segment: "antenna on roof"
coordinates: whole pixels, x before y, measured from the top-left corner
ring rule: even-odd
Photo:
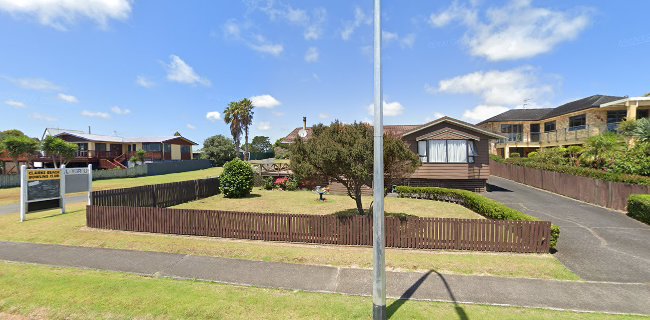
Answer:
[[[91,126],[88,126],[88,134],[91,134]]]
[[[522,108],[525,109],[526,109],[527,105],[528,107],[528,103],[531,99],[529,98],[525,98],[527,99],[524,99]]]

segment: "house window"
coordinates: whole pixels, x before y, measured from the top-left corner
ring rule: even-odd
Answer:
[[[644,118],[648,118],[649,116],[649,111],[648,109],[644,109],[642,110],[638,109],[637,111],[636,118],[639,119]]]
[[[96,151],[105,152],[107,147],[105,143],[96,143],[95,146]]]
[[[188,145],[181,145],[181,150],[180,148],[181,154],[187,154],[191,153],[191,147]]]
[[[171,144],[164,144],[164,153],[169,154],[171,154]]]
[[[624,121],[627,115],[627,110],[616,110],[612,111],[608,111],[607,114],[607,127],[608,131],[616,131],[620,122]]]
[[[544,132],[554,132],[556,129],[556,123],[555,121],[551,121],[549,122],[545,122],[544,125]]]
[[[573,131],[582,130],[586,128],[586,115],[584,114],[582,115],[574,116],[569,118],[569,126],[568,131]]]
[[[501,127],[501,133],[503,133],[508,137],[508,141],[522,141],[523,125],[521,124],[502,124]]]
[[[422,162],[433,163],[474,163],[478,154],[473,140],[428,140],[426,141],[418,141],[418,152]]]
[[[142,146],[143,150],[147,152],[161,152],[162,150],[161,144],[159,143],[143,143]]]

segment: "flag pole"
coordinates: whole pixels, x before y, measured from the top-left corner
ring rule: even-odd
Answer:
[[[384,189],[383,136],[383,108],[382,85],[381,52],[381,0],[374,0],[374,127],[374,159],[373,182],[373,194],[374,198],[373,205],[373,320],[386,320],[386,281],[385,264]]]

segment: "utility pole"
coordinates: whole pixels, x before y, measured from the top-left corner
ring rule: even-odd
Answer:
[[[374,0],[374,155],[373,188],[374,203],[373,210],[373,320],[386,320],[386,284],[385,261],[384,190],[384,165],[383,156],[384,152],[383,143],[383,108],[382,85],[381,50],[381,0]]]

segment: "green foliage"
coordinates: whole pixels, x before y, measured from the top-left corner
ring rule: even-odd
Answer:
[[[269,177],[265,179],[264,178],[263,188],[266,190],[270,190],[274,189],[274,181],[273,177]]]
[[[642,118],[642,119],[626,121],[619,125],[619,130],[622,134],[636,138],[640,142],[650,142],[650,118]]]
[[[65,141],[59,138],[51,136],[47,136],[42,142],[41,150],[47,155],[51,157],[53,161],[54,166],[57,167],[62,164],[66,164],[75,157],[78,150],[78,145],[71,143]]]
[[[253,188],[254,171],[250,164],[237,158],[228,162],[224,166],[223,172],[220,177],[220,188],[225,198],[241,198],[249,195]]]
[[[528,153],[527,157],[530,158],[536,158],[538,156],[538,152],[534,151],[529,153]]]
[[[510,157],[515,158],[519,158],[521,157],[520,153],[516,152],[512,152],[511,154],[510,152]]]
[[[272,152],[273,150],[273,146],[270,141],[269,137],[263,136],[254,136],[251,142],[250,151],[254,153],[265,153]]]
[[[600,135],[594,136],[588,139],[585,143],[584,148],[584,152],[581,154],[580,159],[585,165],[598,169],[608,168],[615,160],[625,148],[625,144],[621,136],[615,133],[607,132]]]
[[[137,150],[133,156],[129,159],[129,161],[134,163],[137,165],[138,163],[143,164],[144,164],[146,152],[144,150],[140,149],[141,150]]]
[[[248,154],[250,145],[249,146],[248,140],[249,128],[253,121],[254,107],[250,99],[245,98],[239,101],[230,102],[228,106],[224,111],[224,122],[230,125],[230,129],[236,149],[238,151],[241,144],[241,136],[243,132],[245,136],[245,142],[244,146],[246,149],[245,158]]]
[[[638,143],[616,158],[611,168],[612,171],[617,173],[650,176],[650,142],[643,143]]]
[[[396,189],[400,197],[414,197],[418,198],[442,201],[453,201],[487,218],[495,220],[526,221],[540,221],[538,219],[506,206],[494,200],[485,197],[473,192],[464,190],[430,187],[418,187],[398,186]],[[560,230],[558,226],[552,226],[551,231],[550,247],[555,249],[559,236]]]
[[[316,176],[340,183],[345,186],[350,197],[355,200],[359,214],[364,214],[361,198],[362,186],[372,185],[373,163],[373,128],[367,124],[357,123],[347,125],[337,121],[328,126],[320,124],[312,128],[312,137],[306,141],[299,139],[291,146],[291,169],[299,180],[308,180]],[[385,185],[390,186],[396,181],[413,173],[420,163],[419,159],[400,138],[385,133],[384,138],[384,151]]]
[[[227,162],[237,157],[234,141],[222,135],[216,135],[205,139],[202,150],[201,158],[210,160],[214,166],[222,166]]]
[[[502,162],[504,163],[523,166],[538,169],[563,173],[580,176],[588,177],[608,181],[644,185],[650,185],[650,177],[628,174],[619,173],[612,171],[606,171],[598,169],[574,166],[572,165],[562,165],[550,164],[521,158],[523,159],[508,159]]]
[[[23,135],[24,136],[20,136],[10,135],[6,136],[2,142],[3,148],[12,159],[18,169],[18,162],[19,158],[24,157],[28,159],[32,158],[39,150],[39,142],[36,140]]]
[[[628,216],[648,224],[650,224],[650,195],[646,194],[638,194],[632,195],[628,198]]]

